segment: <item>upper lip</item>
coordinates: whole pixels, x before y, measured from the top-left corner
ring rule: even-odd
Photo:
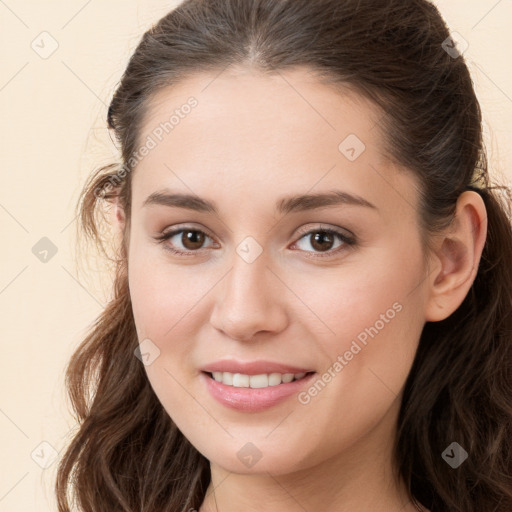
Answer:
[[[220,360],[209,364],[202,368],[203,371],[208,372],[222,372],[239,373],[249,375],[267,374],[274,373],[279,373],[283,374],[287,373],[291,373],[295,374],[300,373],[307,373],[313,371],[313,370],[270,361],[250,361]]]

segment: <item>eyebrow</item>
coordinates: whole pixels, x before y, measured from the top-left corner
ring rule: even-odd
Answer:
[[[367,207],[378,211],[377,207],[362,197],[338,190],[332,190],[332,191],[321,193],[297,195],[284,197],[277,201],[275,208],[276,212],[282,214],[311,210],[330,206],[347,205]],[[214,202],[192,194],[172,193],[166,189],[165,190],[154,192],[147,197],[142,206],[160,205],[170,207],[182,208],[201,212],[219,214],[218,208]]]

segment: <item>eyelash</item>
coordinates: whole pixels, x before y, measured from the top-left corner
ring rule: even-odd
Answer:
[[[347,248],[356,245],[356,239],[348,236],[335,229],[329,228],[316,228],[301,234],[301,235],[294,244],[306,236],[318,233],[326,233],[331,234],[339,238],[344,243],[337,248],[325,252],[303,251],[307,253],[312,253],[315,255],[306,257],[321,258],[330,257]],[[206,237],[211,238],[208,234],[201,230],[188,227],[182,227],[166,233],[163,233],[155,238],[158,243],[163,243],[177,234],[185,232],[191,232],[204,234]],[[199,249],[194,251],[186,251],[178,250],[164,243],[164,249],[174,254],[187,257],[196,254],[203,249]]]

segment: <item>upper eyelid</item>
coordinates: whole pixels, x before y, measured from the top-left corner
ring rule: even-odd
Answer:
[[[336,232],[349,238],[355,238],[355,235],[351,231],[346,228],[334,227],[325,223],[320,223],[316,226],[304,227],[299,228],[297,235],[303,236],[310,233],[312,231],[316,231],[331,230]],[[166,227],[161,233],[161,235],[173,234],[174,235],[182,231],[195,231],[202,232],[213,239],[215,238],[206,227],[197,227],[190,225],[174,225],[168,229]]]
[[[196,227],[188,225],[181,226],[177,225],[178,226],[173,226],[167,230],[168,229],[164,229],[161,234],[161,237],[168,235],[170,236],[174,236],[184,231],[191,231],[202,232],[212,240],[216,239],[209,232],[206,228],[200,227]]]
[[[326,225],[325,223],[321,223],[316,226],[308,227],[302,227],[299,229],[297,234],[301,236],[301,237],[316,231],[320,232],[321,231],[333,231],[338,234],[347,238],[355,239],[355,235],[351,231],[346,228],[338,227],[334,227],[330,225]]]

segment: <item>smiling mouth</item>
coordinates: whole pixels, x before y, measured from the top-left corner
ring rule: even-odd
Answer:
[[[298,374],[288,373],[283,374],[279,373],[275,373],[252,375],[238,373],[224,372],[202,372],[204,373],[214,380],[225,385],[237,388],[265,388],[278,386],[301,380],[316,372],[296,373]]]

